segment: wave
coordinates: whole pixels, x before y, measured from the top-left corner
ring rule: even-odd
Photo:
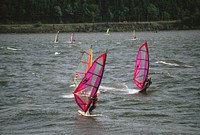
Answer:
[[[127,89],[128,87],[126,84],[123,83],[123,84],[118,85],[116,87],[112,87],[112,86],[102,86],[102,85],[100,85],[100,89],[103,89],[103,91],[108,91],[109,90],[109,91],[124,91],[124,89]],[[117,87],[117,88],[116,88]]]
[[[74,94],[70,93],[72,94],[61,95],[62,98],[74,98]]]
[[[101,92],[114,91],[119,91],[124,93],[125,94],[135,94],[139,92],[139,90],[138,89],[134,89],[128,88],[129,87],[125,84],[121,84],[123,85],[123,88],[118,88],[106,86],[100,86],[101,91],[100,89]]]
[[[173,63],[168,63],[164,61],[158,61],[154,63],[161,64],[172,66],[181,66],[179,64]]]
[[[12,47],[7,47],[8,50],[16,51],[21,49],[17,49]]]
[[[74,84],[72,84],[68,87],[76,87],[76,85]]]
[[[119,88],[108,86],[102,86],[101,84],[97,93],[99,94],[100,93],[105,93],[109,91],[116,91],[121,92],[125,94],[135,94],[139,92],[141,90],[135,89],[127,88],[129,87],[125,84],[122,84],[121,88]],[[61,96],[63,98],[74,98],[74,96],[71,92],[70,94],[66,94]]]
[[[183,65],[186,67],[190,67],[188,68],[195,67],[193,66],[187,65]]]
[[[163,61],[158,61],[154,63],[161,64],[172,66],[177,66],[175,67],[179,66],[190,67],[188,68],[194,67],[186,64],[184,65],[180,65],[176,63],[171,63]]]
[[[61,54],[58,52],[53,53],[56,55],[57,55]]]
[[[167,76],[172,77],[174,78],[175,76],[170,74],[169,72],[164,72],[154,71],[152,72],[151,73],[151,74],[155,74]]]

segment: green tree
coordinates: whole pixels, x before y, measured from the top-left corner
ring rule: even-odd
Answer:
[[[164,22],[165,21],[169,21],[170,19],[170,14],[168,12],[164,11],[162,14]]]
[[[147,8],[147,12],[150,19],[151,20],[158,20],[158,14],[159,12],[157,8],[154,4],[149,4],[149,6]]]
[[[62,12],[60,6],[56,6],[54,7],[55,15],[59,20],[59,23],[63,23],[62,20]]]
[[[79,0],[0,0],[0,23],[35,23],[39,21],[47,23],[55,23],[55,20],[57,23],[68,22],[72,23],[75,22],[96,22],[101,21],[105,22],[110,21],[125,21],[123,20],[132,21],[146,21],[169,20],[181,20],[188,25],[199,25],[199,21],[200,0],[138,0]]]

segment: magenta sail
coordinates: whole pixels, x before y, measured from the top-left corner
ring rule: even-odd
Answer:
[[[136,59],[136,63],[134,73],[134,81],[138,88],[142,89],[144,85],[145,81],[148,76],[149,68],[149,56],[147,43],[146,42],[142,44],[139,49],[138,52]]]
[[[92,65],[83,78],[76,89],[75,89],[74,93],[74,97],[76,102],[81,109],[85,112],[87,112],[88,108],[90,107],[91,101],[90,102],[89,97],[92,98],[97,92],[101,82],[103,76],[105,64],[106,58],[106,53],[105,53],[96,58]]]

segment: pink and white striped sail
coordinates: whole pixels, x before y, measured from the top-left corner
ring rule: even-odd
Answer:
[[[101,82],[103,76],[105,64],[106,58],[106,53],[105,53],[101,55],[95,60],[90,68],[85,75],[82,80],[79,84],[78,86],[74,91],[74,97],[77,104],[84,112],[88,112],[87,111],[90,106],[91,102],[91,100],[89,100],[89,96],[91,99],[97,92]]]
[[[134,81],[138,88],[142,89],[145,83],[147,76],[148,78],[149,66],[149,55],[147,42],[146,42],[142,44],[139,49],[138,52],[136,59],[136,61],[134,73]]]

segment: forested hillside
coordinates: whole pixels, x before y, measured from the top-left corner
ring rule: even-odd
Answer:
[[[0,23],[34,23],[38,22],[45,23],[74,23],[97,22],[122,22],[145,21],[158,21],[181,20],[184,24],[193,25],[199,25],[200,19],[200,0],[0,0]]]

